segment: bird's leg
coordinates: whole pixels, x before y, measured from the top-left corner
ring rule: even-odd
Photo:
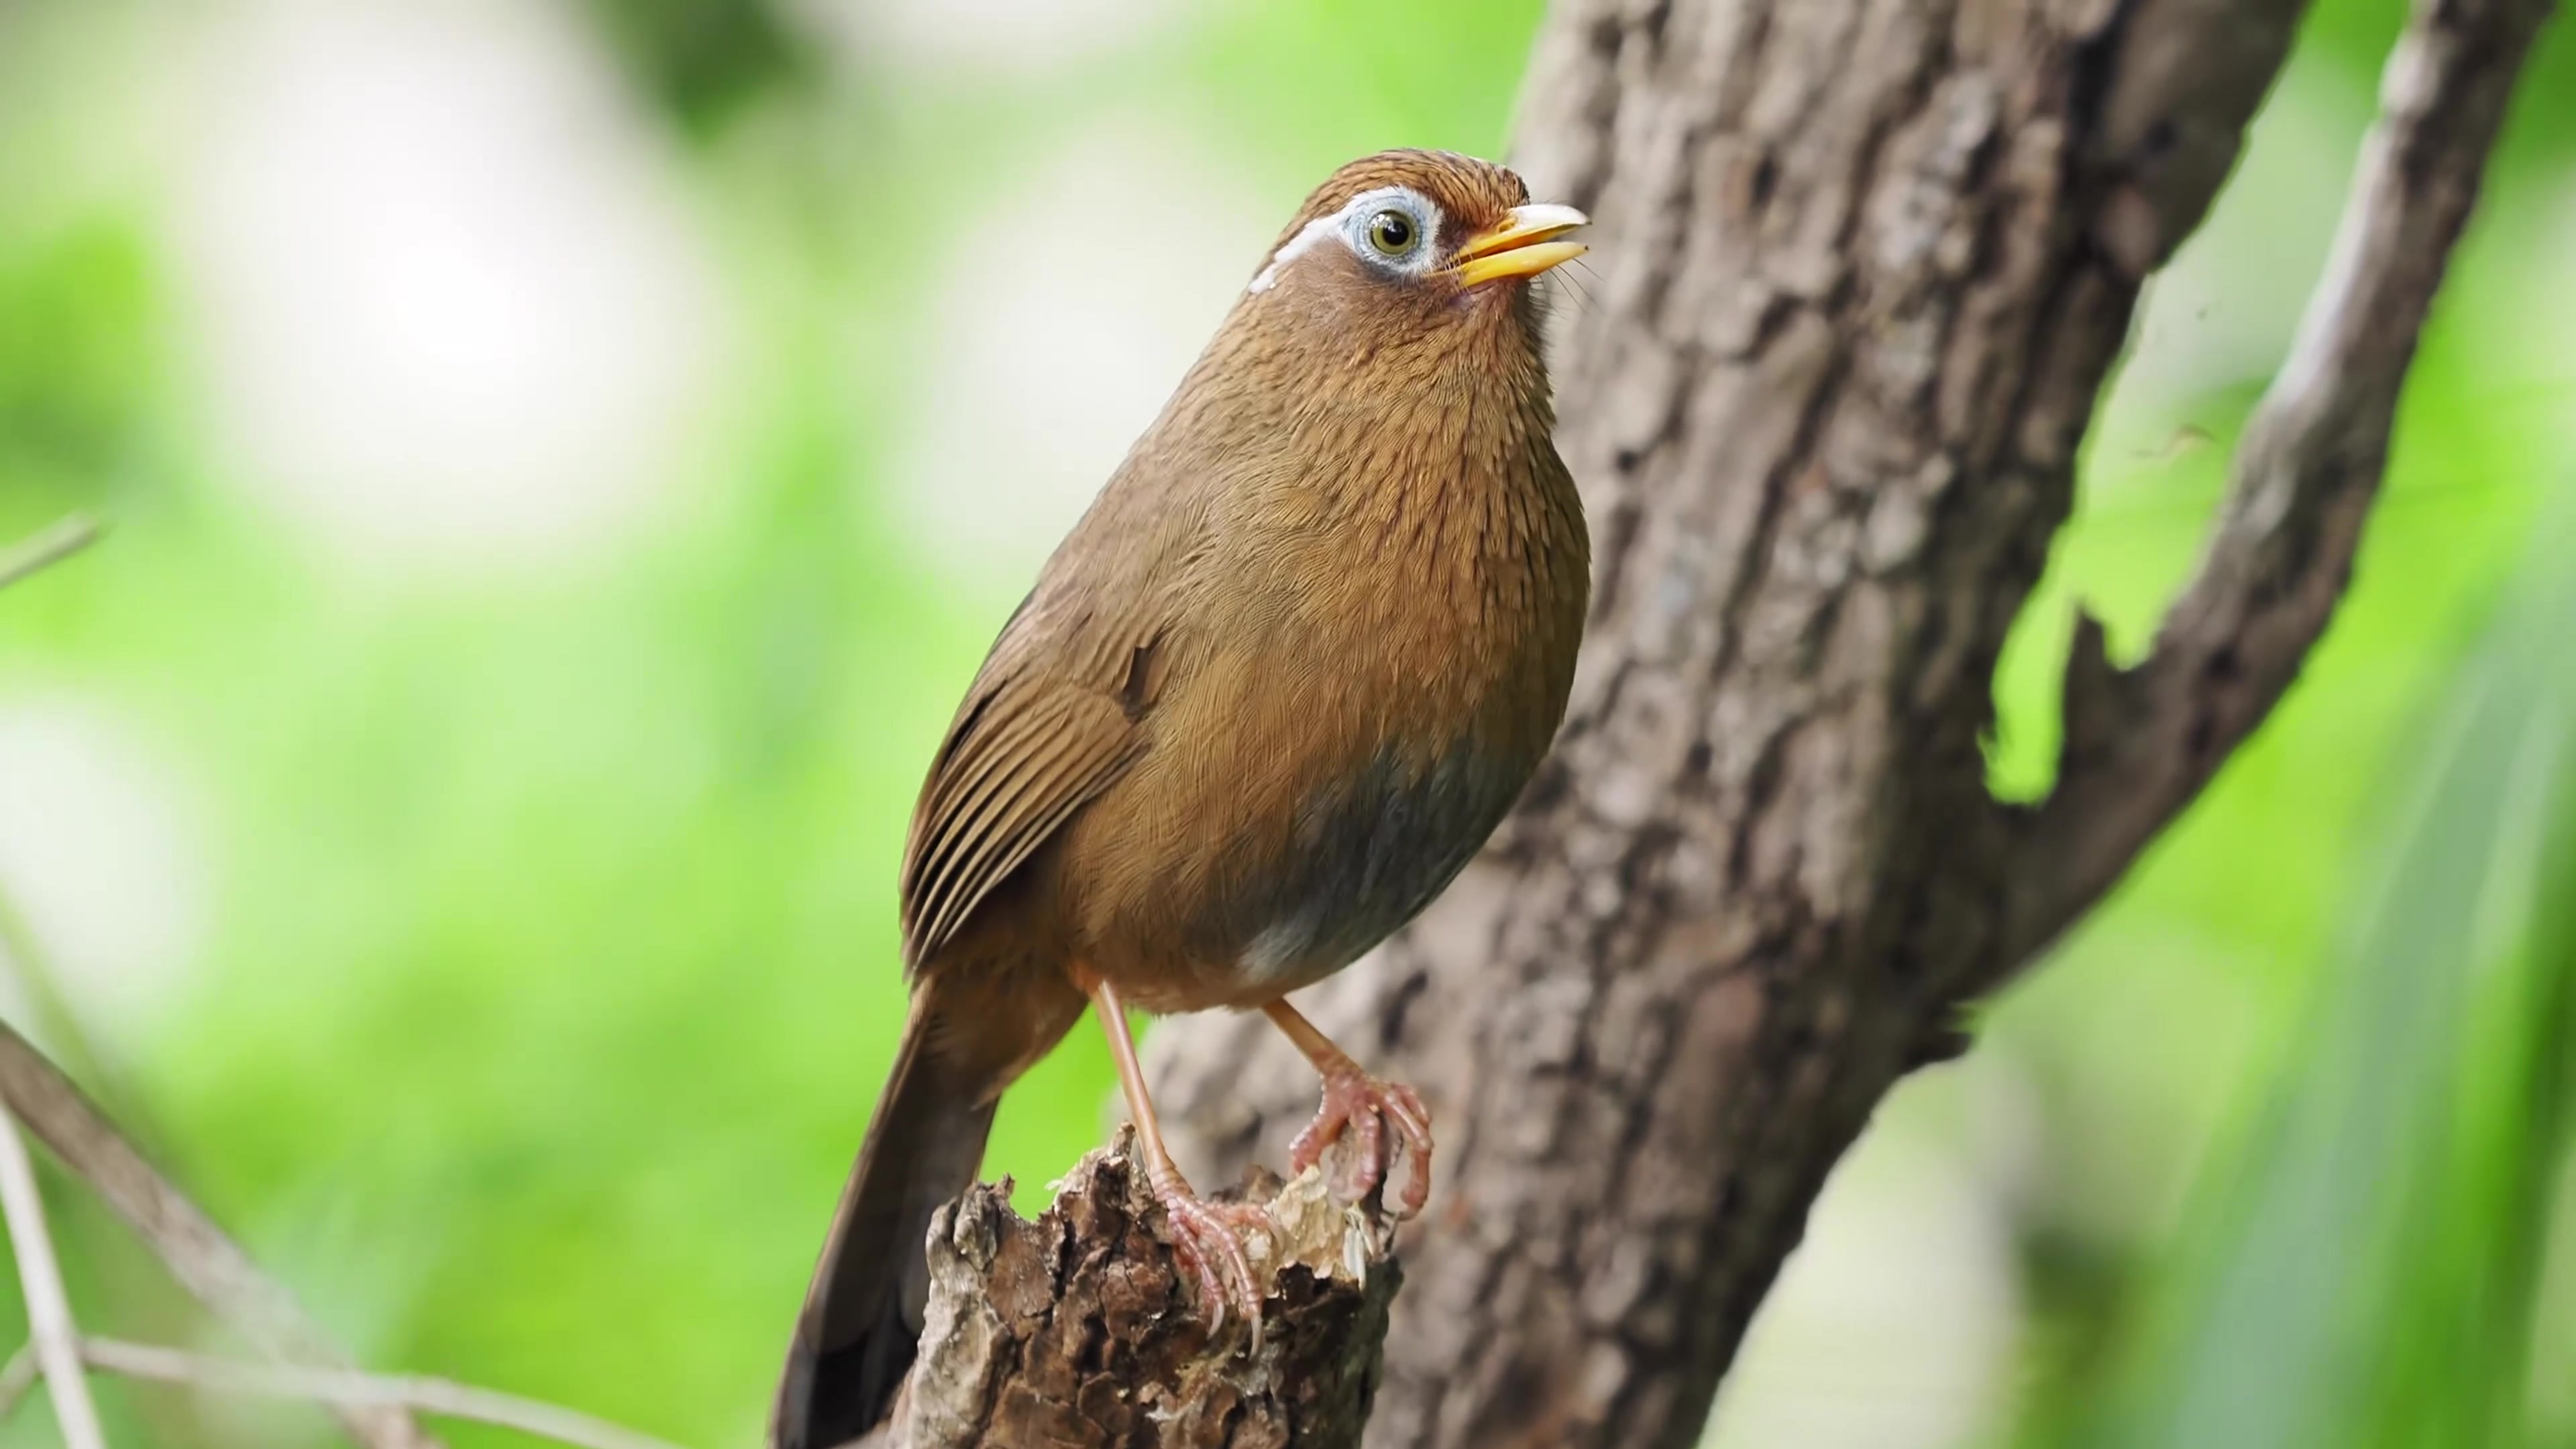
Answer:
[[[1348,1130],[1356,1133],[1353,1194],[1363,1197],[1385,1180],[1398,1152],[1411,1159],[1405,1185],[1396,1205],[1400,1218],[1418,1215],[1428,1198],[1433,1147],[1429,1115],[1419,1096],[1409,1087],[1370,1076],[1283,998],[1262,1008],[1317,1069],[1323,1081],[1319,1113],[1291,1144],[1291,1171],[1301,1172],[1320,1161],[1328,1147]],[[1395,1130],[1397,1152],[1390,1152],[1383,1133],[1388,1124]]]
[[[1087,990],[1109,1039],[1127,1105],[1144,1147],[1149,1187],[1168,1219],[1174,1249],[1208,1316],[1211,1338],[1222,1329],[1230,1309],[1242,1312],[1249,1327],[1253,1351],[1261,1346],[1261,1292],[1238,1231],[1254,1227],[1276,1237],[1276,1226],[1266,1210],[1255,1204],[1211,1202],[1195,1194],[1170,1156],[1144,1082],[1128,1020],[1116,989],[1104,980],[1090,982]]]

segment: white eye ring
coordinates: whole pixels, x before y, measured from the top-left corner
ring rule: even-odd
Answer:
[[[1338,229],[1347,248],[1377,270],[1408,276],[1419,275],[1429,269],[1442,218],[1438,207],[1427,198],[1409,188],[1389,186],[1358,195],[1337,214]],[[1385,245],[1379,229],[1388,222],[1396,222],[1407,235],[1393,248]]]
[[[1247,290],[1257,294],[1273,288],[1286,266],[1328,238],[1336,239],[1361,260],[1376,270],[1402,276],[1419,276],[1432,269],[1443,216],[1437,204],[1408,187],[1382,187],[1358,194],[1332,215],[1314,219],[1281,246]],[[1379,220],[1390,215],[1399,216],[1410,226],[1410,248],[1392,253],[1379,246],[1374,236]]]

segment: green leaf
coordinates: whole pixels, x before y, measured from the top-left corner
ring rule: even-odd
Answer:
[[[2576,1030],[2576,693],[2576,587],[2563,546],[2539,551],[2524,583],[2460,678],[2425,749],[2419,787],[2378,889],[2358,913],[2345,967],[2330,977],[2312,1027],[2228,1173],[2206,1190],[2173,1287],[2146,1324],[2121,1392],[2078,1428],[2073,1442],[2127,1449],[2273,1449],[2283,1445],[2479,1446],[2521,1443],[2529,1345],[2554,1171],[2569,1116],[2569,1040]]]

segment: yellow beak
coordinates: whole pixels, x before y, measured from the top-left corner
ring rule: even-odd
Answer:
[[[1588,216],[1573,207],[1554,204],[1530,204],[1511,209],[1502,225],[1474,235],[1458,249],[1452,273],[1468,288],[1499,279],[1532,277],[1587,252],[1583,244],[1553,240],[1588,223]]]

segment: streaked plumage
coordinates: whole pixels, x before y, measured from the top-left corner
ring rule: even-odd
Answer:
[[[1558,208],[1533,208],[1511,172],[1456,156],[1396,151],[1348,165],[1310,197],[1169,403],[1045,567],[974,680],[936,757],[914,818],[902,875],[904,947],[916,997],[905,1046],[810,1293],[773,1435],[782,1446],[831,1443],[874,1422],[909,1358],[919,1313],[921,1230],[930,1209],[966,1185],[998,1092],[1068,1030],[1096,984],[1154,1012],[1263,1006],[1346,965],[1430,902],[1492,831],[1537,766],[1562,716],[1587,598],[1587,537],[1572,483],[1557,456],[1528,275],[1579,249],[1547,240],[1581,219]],[[1428,232],[1400,257],[1383,248],[1407,218]],[[1224,1248],[1180,1234],[1184,1256]],[[1344,1082],[1363,1104],[1408,1114]]]

